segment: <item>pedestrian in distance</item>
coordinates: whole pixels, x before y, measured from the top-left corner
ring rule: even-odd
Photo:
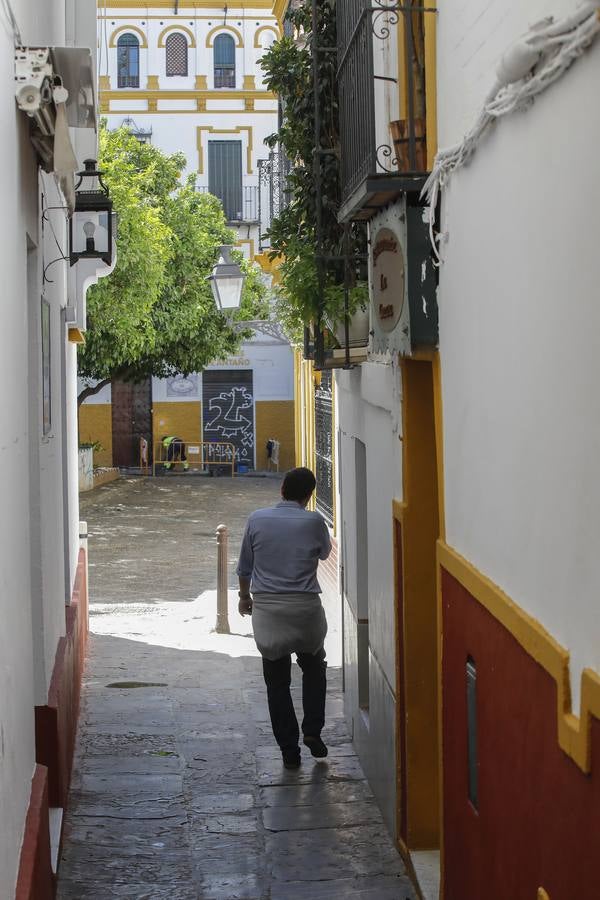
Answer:
[[[170,471],[172,466],[178,462],[182,463],[184,471],[189,470],[189,465],[185,451],[185,442],[180,438],[176,436],[165,436],[161,438],[163,447],[166,449],[166,461],[164,464],[164,471]]]
[[[319,561],[327,559],[332,549],[327,525],[320,514],[306,509],[316,485],[312,470],[302,467],[290,470],[284,477],[281,489],[282,500],[273,507],[255,511],[248,519],[242,542],[237,572],[239,577],[239,613],[252,616],[254,637],[261,656],[272,728],[286,768],[294,769],[300,766],[299,728],[290,692],[291,676],[291,654],[295,653],[302,672],[303,742],[315,758],[326,758],[328,750],[321,738],[325,715],[326,669],[324,642],[327,631],[327,622],[321,602],[317,571]]]

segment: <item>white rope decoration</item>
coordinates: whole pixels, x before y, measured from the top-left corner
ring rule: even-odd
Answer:
[[[430,236],[433,250],[439,264],[441,260],[437,243],[443,236],[436,237],[433,231],[436,205],[440,194],[454,171],[468,162],[491,125],[499,118],[530,105],[536,96],[544,91],[564,74],[571,65],[593,42],[600,33],[600,10],[597,0],[586,0],[582,7],[569,17],[556,22],[551,17],[540,22],[506,51],[499,63],[494,84],[474,125],[460,143],[437,153],[431,173],[421,194],[427,197],[430,207]]]

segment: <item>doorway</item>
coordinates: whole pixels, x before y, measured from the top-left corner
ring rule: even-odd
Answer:
[[[233,444],[237,470],[241,466],[252,470],[255,466],[255,424],[252,370],[208,370],[203,373],[203,441],[224,442]]]
[[[139,383],[117,380],[112,381],[112,431],[113,465],[126,468],[138,467],[140,463],[140,438],[145,438],[149,445],[149,459],[152,459],[152,380],[148,378]]]
[[[436,851],[440,844],[438,691],[438,627],[436,546],[440,531],[438,435],[436,425],[436,405],[439,400],[438,357],[433,355],[402,360],[403,422],[403,501],[394,503],[395,580],[397,641],[397,823],[399,842],[409,851]]]

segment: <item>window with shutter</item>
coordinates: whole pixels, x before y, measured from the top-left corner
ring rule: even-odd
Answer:
[[[187,76],[188,72],[188,43],[186,37],[180,33],[173,33],[168,36],[165,43],[166,63],[166,76]]]
[[[233,37],[228,34],[219,34],[214,41],[214,88],[235,88],[236,84],[235,59],[235,43]]]
[[[139,88],[139,40],[135,35],[128,33],[119,37],[117,43],[117,54],[118,88]]]
[[[208,141],[208,160],[209,192],[221,200],[227,221],[241,221],[243,217],[242,188],[242,141]]]

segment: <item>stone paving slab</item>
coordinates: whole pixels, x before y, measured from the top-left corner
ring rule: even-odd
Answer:
[[[217,522],[231,515],[239,532],[249,509],[273,502],[273,482],[246,490],[217,479],[208,498],[200,496],[204,479],[196,479],[193,487],[180,480],[163,488],[116,483],[96,491],[96,507],[87,497],[85,514],[91,533],[103,534],[92,569],[92,611],[97,583],[102,603],[96,606],[85,678],[75,769],[66,819],[57,900],[163,900],[416,900],[416,895],[387,831],[352,746],[343,715],[340,670],[332,666],[328,671],[327,725],[324,733],[331,755],[319,762],[303,747],[301,769],[285,770],[271,733],[260,662],[247,625],[230,605],[231,636],[215,635],[201,601],[183,602],[196,578],[210,582],[206,546],[197,560],[172,549],[186,527],[211,535],[201,514],[191,515],[195,491],[202,510],[210,499]],[[127,530],[149,520],[152,552]],[[178,593],[160,583],[169,568],[177,570]],[[123,574],[134,559],[133,597],[124,589]],[[301,710],[300,671],[294,666],[294,703]],[[156,507],[152,507],[152,491],[159,491]]]

